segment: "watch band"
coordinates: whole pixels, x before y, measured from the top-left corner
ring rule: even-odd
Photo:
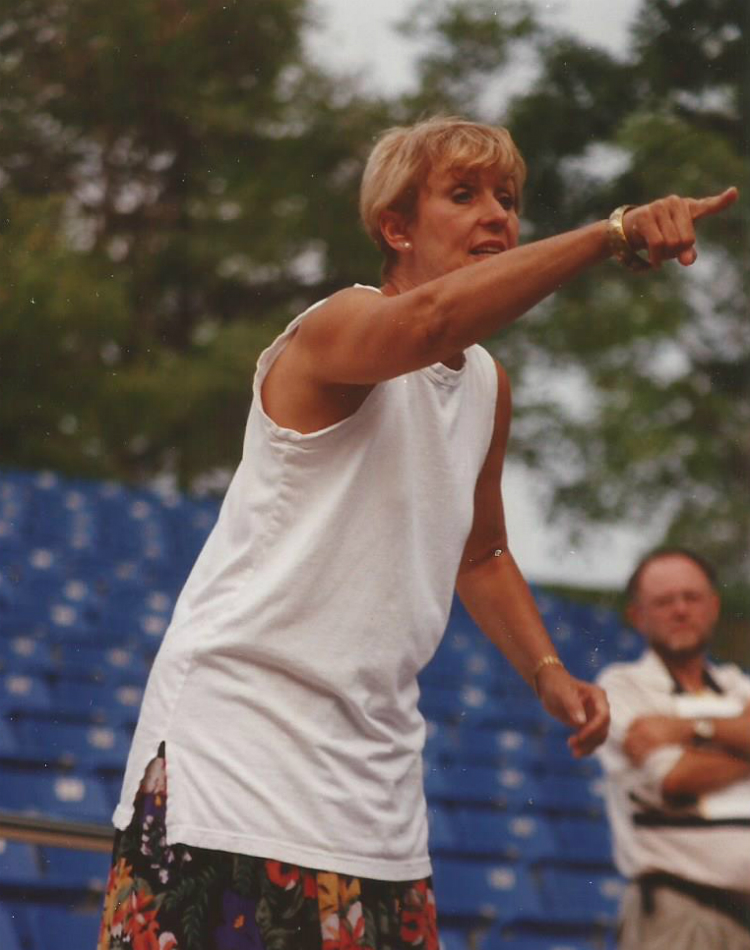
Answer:
[[[645,271],[651,269],[650,261],[636,252],[630,244],[625,234],[623,220],[625,213],[637,206],[631,205],[624,205],[615,209],[610,216],[607,223],[607,237],[609,246],[612,253],[619,262],[632,271]]]

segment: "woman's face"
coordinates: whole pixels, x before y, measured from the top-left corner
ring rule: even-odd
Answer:
[[[495,169],[473,170],[465,173],[455,169],[432,170],[420,191],[414,220],[406,226],[406,238],[413,246],[407,253],[400,252],[399,268],[415,283],[421,283],[464,266],[481,262],[518,245],[519,227],[515,189],[512,179],[500,176]]]

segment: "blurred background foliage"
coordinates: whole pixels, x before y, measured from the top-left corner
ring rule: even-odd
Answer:
[[[530,165],[524,204],[524,239],[529,240],[603,217],[618,203],[638,203],[667,193],[708,194],[735,183],[748,194],[747,0],[644,0],[630,46],[618,57],[538,24],[530,7],[515,0],[427,0],[408,9],[403,28],[421,38],[415,85],[404,94],[385,96],[362,80],[342,81],[309,60],[303,38],[317,12],[309,0],[0,0],[0,463],[139,483],[169,478],[183,488],[219,488],[238,459],[255,359],[281,327],[306,305],[351,282],[378,282],[379,261],[357,222],[357,186],[364,159],[379,130],[435,112],[454,112],[510,126]],[[662,524],[665,542],[693,545],[719,564],[738,617],[748,581],[750,437],[750,342],[747,329],[748,207],[745,199],[729,213],[701,227],[700,261],[689,271],[670,265],[643,278],[608,263],[581,277],[489,346],[506,363],[515,384],[516,415],[511,452],[545,475],[548,511],[571,531],[606,530],[619,521]],[[521,91],[510,81],[520,66],[530,78]]]

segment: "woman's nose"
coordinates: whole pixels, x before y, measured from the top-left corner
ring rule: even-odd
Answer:
[[[482,223],[488,225],[502,226],[507,222],[508,216],[508,212],[499,199],[494,195],[487,195],[482,203],[481,209]]]

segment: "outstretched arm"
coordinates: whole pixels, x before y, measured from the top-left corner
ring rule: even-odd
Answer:
[[[494,437],[476,487],[474,523],[466,545],[457,580],[457,591],[467,610],[486,635],[504,654],[526,682],[537,690],[541,701],[548,712],[576,731],[568,741],[574,756],[589,754],[606,738],[609,716],[605,694],[600,688],[574,678],[561,666],[546,666],[534,677],[539,662],[543,657],[556,655],[556,651],[546,631],[527,584],[508,549],[500,486],[500,482],[510,420],[510,392],[507,376],[498,366],[498,396]]]
[[[479,264],[460,268],[394,297],[378,296],[364,290],[350,289],[337,294],[306,319],[288,349],[294,355],[295,371],[317,385],[371,385],[446,359],[499,331],[587,268],[611,256],[606,220],[506,251]],[[694,221],[724,210],[737,199],[737,190],[732,188],[717,196],[700,199],[667,198],[628,210],[623,219],[624,233],[634,247],[645,249],[655,267],[670,257],[687,266],[696,258]]]

